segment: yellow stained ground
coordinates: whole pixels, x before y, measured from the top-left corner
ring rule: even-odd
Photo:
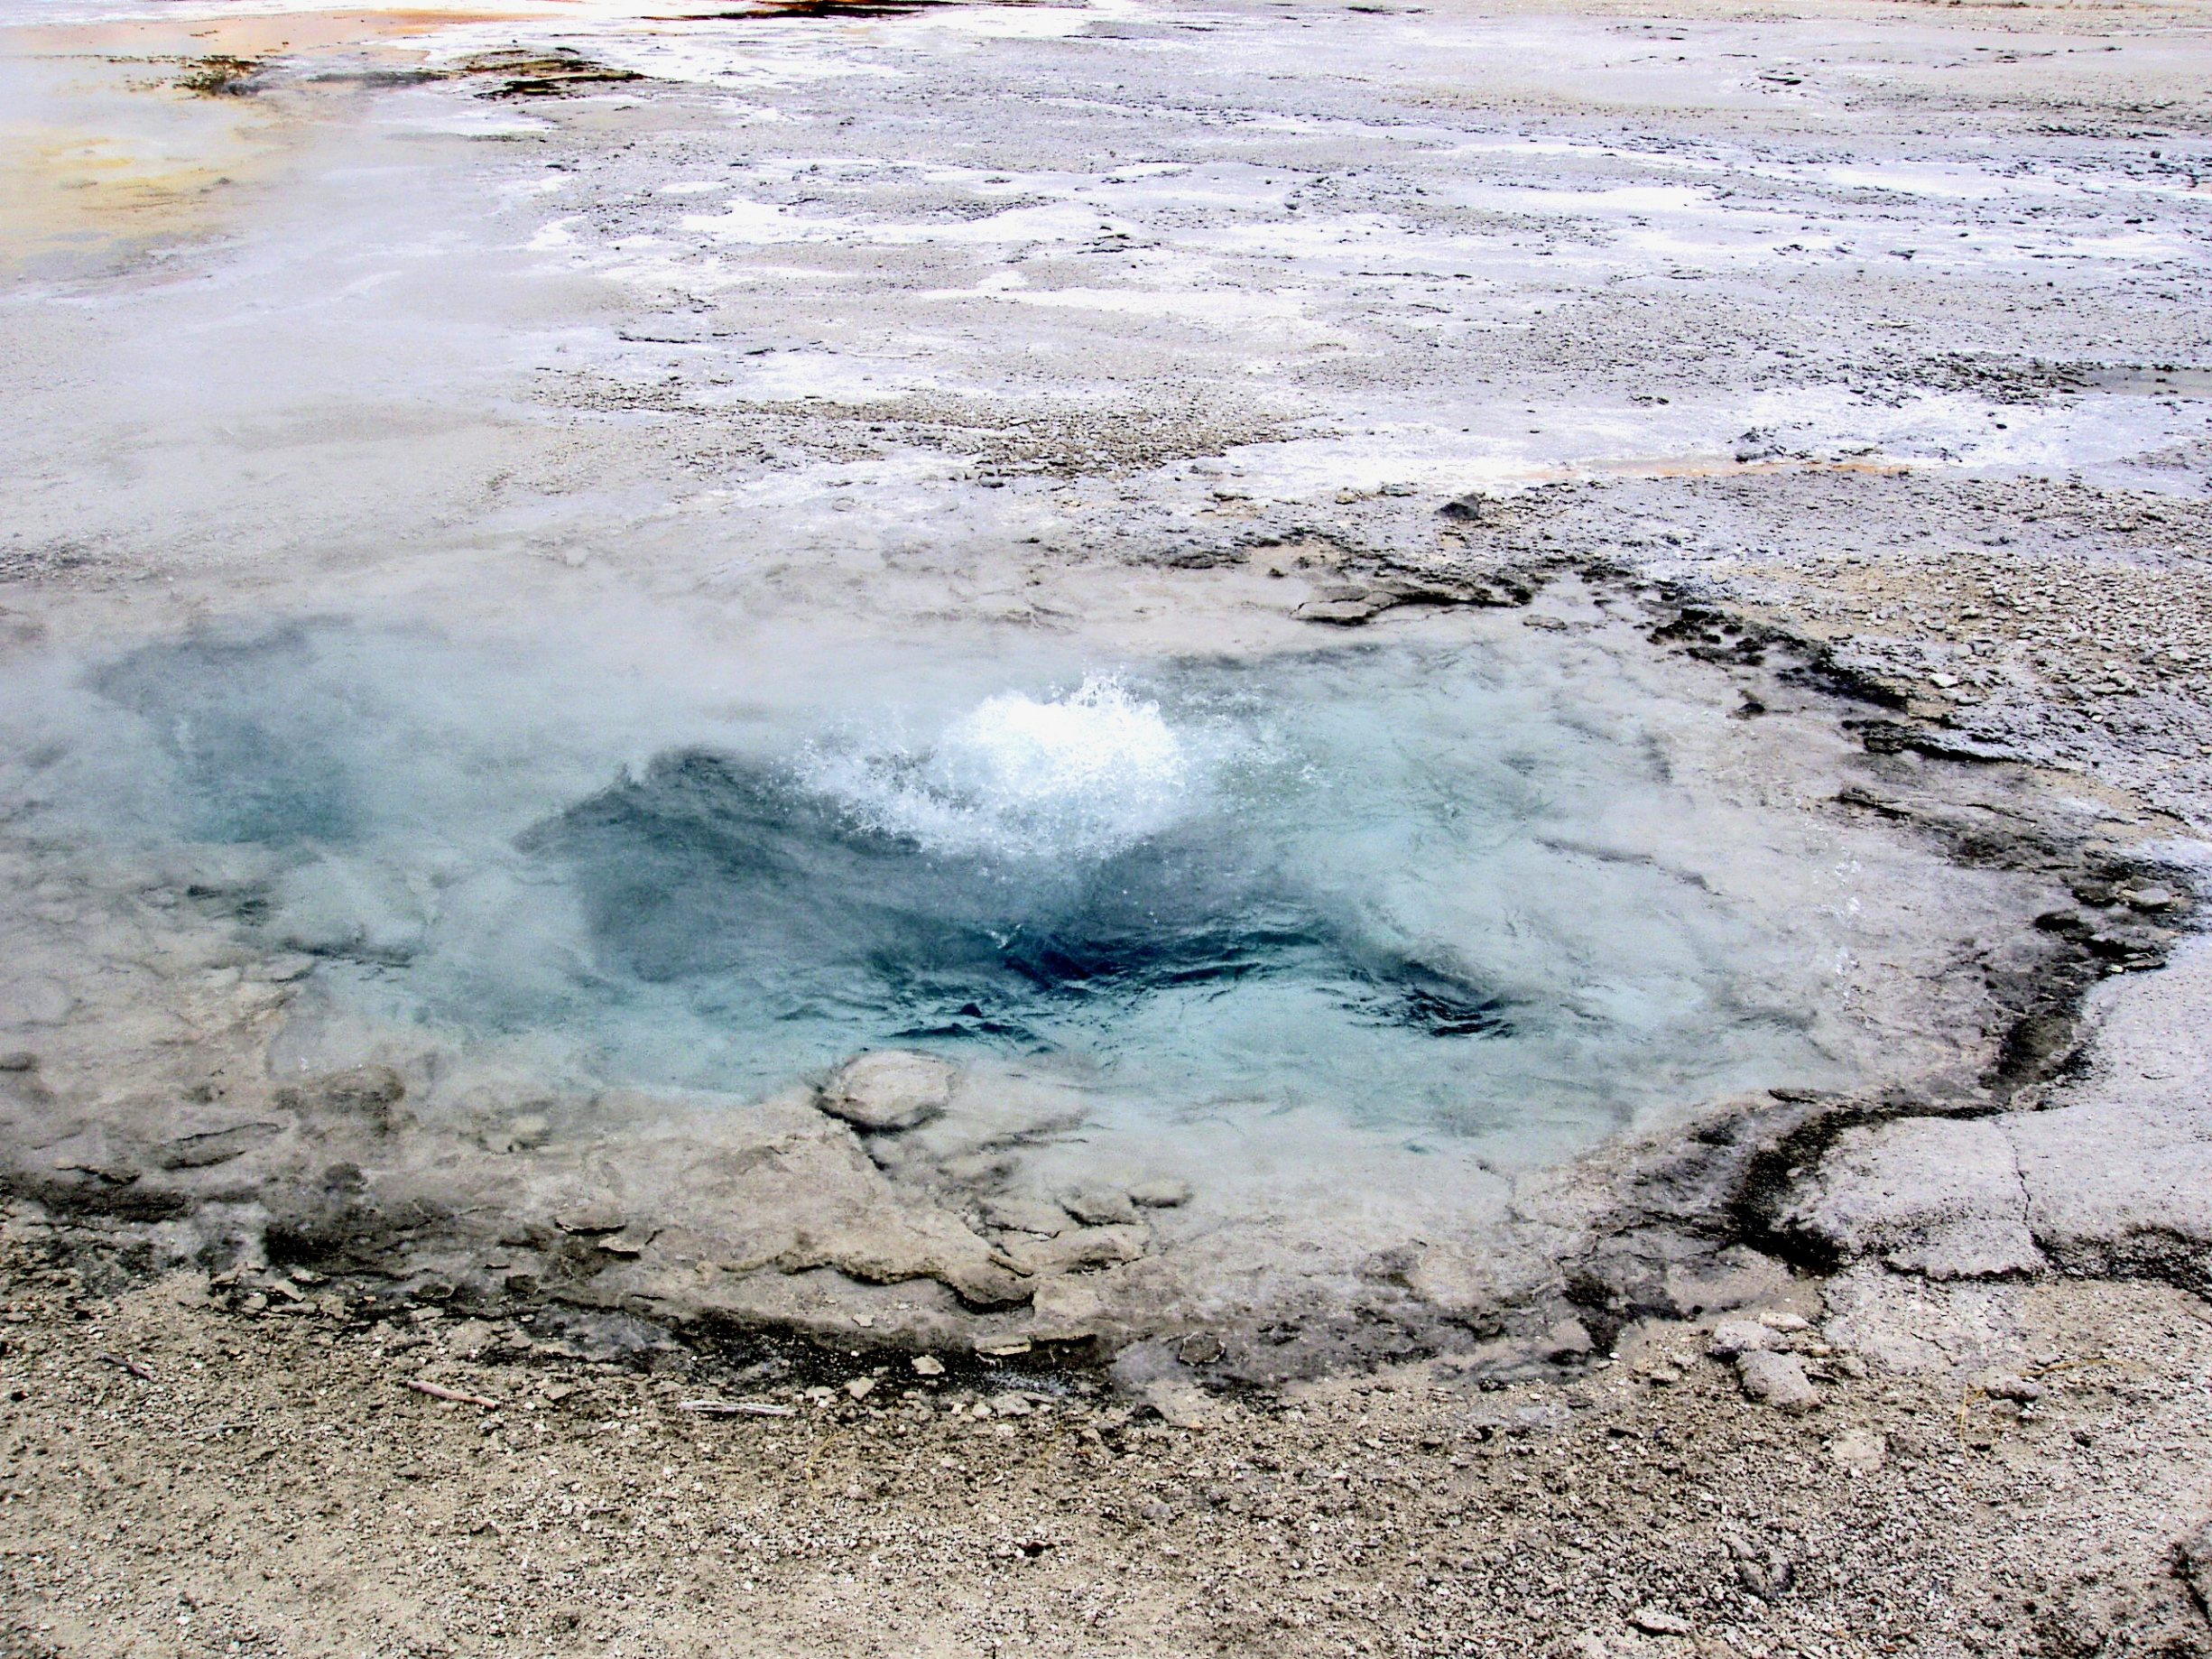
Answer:
[[[410,44],[449,26],[545,15],[558,7],[542,5],[533,10],[449,8],[185,16],[79,25],[0,28],[0,104],[10,112],[0,122],[0,276],[105,261],[162,241],[219,231],[240,193],[272,178],[300,134],[306,113],[296,99],[194,94],[176,83],[193,60],[388,51],[403,61],[416,56]]]

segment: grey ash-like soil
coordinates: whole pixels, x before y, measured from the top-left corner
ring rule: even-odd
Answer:
[[[1706,1321],[1638,1324],[1607,1358],[1554,1379],[1484,1388],[1450,1367],[1394,1367],[1158,1416],[1089,1376],[987,1362],[921,1376],[902,1358],[836,1371],[834,1358],[655,1350],[642,1364],[588,1363],[534,1320],[378,1319],[314,1283],[255,1318],[212,1311],[204,1277],[120,1274],[18,1219],[9,1226],[0,1450],[0,1643],[18,1655],[578,1654],[1524,1655],[2201,1654],[2212,1541],[2176,1528],[2212,1444],[2212,1326],[2196,1297],[2152,1284],[1922,1290],[1911,1323],[1948,1346],[1942,1365],[1915,1373],[1873,1366],[1834,1347],[1863,1284],[1794,1288],[1771,1310],[1823,1396],[1802,1416],[1745,1402]],[[733,1400],[774,1413],[711,1416],[686,1407]]]

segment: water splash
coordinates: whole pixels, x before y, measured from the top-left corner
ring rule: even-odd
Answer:
[[[1199,745],[1168,724],[1156,703],[1132,694],[1115,676],[1090,675],[1073,692],[1042,700],[1015,691],[993,695],[946,728],[935,743],[918,752],[903,746],[810,750],[800,768],[801,783],[838,802],[856,825],[910,840],[930,852],[957,857],[1099,861],[1173,828],[1203,808],[1212,773]]]

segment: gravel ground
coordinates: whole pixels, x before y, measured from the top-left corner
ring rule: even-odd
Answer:
[[[1878,1371],[1825,1340],[1818,1291],[1794,1285],[1766,1310],[1817,1381],[1819,1403],[1799,1415],[1745,1399],[1707,1320],[1632,1328],[1611,1357],[1501,1388],[1433,1366],[1344,1377],[1163,1420],[1084,1376],[959,1362],[945,1375],[814,1353],[796,1376],[775,1355],[662,1353],[652,1362],[584,1362],[520,1327],[428,1316],[366,1322],[325,1285],[257,1318],[210,1313],[204,1278],[138,1279],[19,1221],[5,1241],[0,1642],[10,1654],[1135,1654],[1942,1655],[1969,1654],[2178,1655],[2212,1653],[2176,1497],[2201,1501],[2212,1433],[2212,1322],[2197,1299],[2161,1287],[2052,1283],[1916,1315],[1926,1331],[1971,1321],[2004,1330],[1971,1378]],[[708,1416],[685,1406],[741,1400],[773,1414]]]

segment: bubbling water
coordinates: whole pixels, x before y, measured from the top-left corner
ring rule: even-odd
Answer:
[[[1098,860],[1168,830],[1203,808],[1211,774],[1199,746],[1169,725],[1156,702],[1133,695],[1116,676],[1090,675],[1072,693],[1040,700],[1020,691],[988,696],[920,753],[905,747],[810,748],[798,769],[805,785],[838,800],[856,825],[908,839],[930,853],[1011,858]]]
[[[1671,1100],[1842,1076],[1837,917],[1824,830],[1733,802],[1677,758],[1741,739],[1723,709],[1672,700],[1614,648],[1530,631],[1053,677],[1050,661],[980,683],[973,642],[836,674],[795,650],[716,663],[712,690],[624,672],[589,677],[398,630],[305,624],[256,636],[194,638],[148,646],[86,674],[77,704],[36,718],[41,733],[77,722],[78,833],[204,848],[245,935],[319,962],[285,1044],[286,1063],[333,1068],[382,1053],[373,1034],[522,1053],[588,1089],[611,1082],[764,1093],[866,1047],[919,1043],[983,1066],[1047,1067],[1096,1103],[1095,1123],[1172,1143],[1201,1117],[1318,1112],[1354,1132],[1479,1144],[1485,1156],[1550,1157]]]

